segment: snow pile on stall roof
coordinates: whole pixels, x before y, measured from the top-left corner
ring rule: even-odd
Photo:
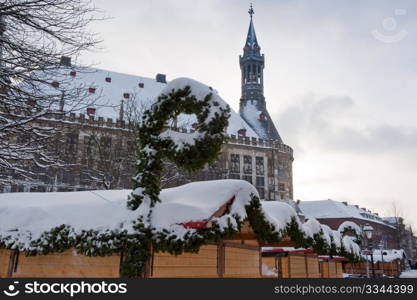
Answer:
[[[269,269],[268,265],[267,265],[264,263],[262,263],[261,271],[263,276],[273,276],[277,277],[278,275],[278,270],[275,269],[277,268],[271,269]]]
[[[361,251],[359,245],[354,242],[354,240],[355,238],[351,236],[345,235],[344,237],[343,235],[342,242],[343,246],[347,252],[360,256],[361,255]]]
[[[210,220],[219,224],[221,229],[227,226],[229,220],[237,230],[237,224],[232,215],[239,215],[243,221],[247,217],[245,206],[250,203],[252,194],[258,196],[257,190],[249,183],[245,181],[228,179],[229,180],[219,180],[198,182],[194,182],[178,187],[163,190],[160,196],[161,202],[156,204],[153,210],[151,218],[151,223],[157,232],[169,232],[169,235],[175,236],[179,239],[183,238],[185,234],[195,232],[195,229],[189,228],[184,228],[181,223]],[[229,213],[219,217],[213,217],[213,214],[222,206],[233,199],[233,201],[229,209]]]
[[[339,235],[335,235],[333,231],[330,227],[325,224],[320,224],[321,228],[322,231],[323,229],[323,238],[325,239],[326,243],[330,245],[332,241],[332,237],[333,239],[333,243],[337,246],[335,247],[340,248],[340,233]],[[336,242],[336,238],[339,242],[338,243]],[[339,246],[336,245],[339,244]]]
[[[362,236],[362,230],[359,225],[351,221],[345,221],[338,227],[338,231],[341,233],[348,229],[353,229],[358,236]]]
[[[291,221],[294,217],[301,227],[301,224],[294,209],[286,203],[278,201],[261,201],[262,210],[266,218],[269,222],[275,226],[276,231],[284,230]]]
[[[342,237],[340,233],[338,231],[332,230],[332,234],[334,245],[335,243],[336,248],[340,249],[342,245]]]
[[[398,259],[400,260],[404,259],[405,255],[405,251],[402,249],[392,249],[382,250],[382,257],[381,254],[381,250],[377,249],[376,248],[373,252],[373,258],[374,262],[381,262],[382,260],[385,262],[390,262]],[[371,261],[371,259],[370,255],[362,255],[363,258],[369,260],[367,261]]]
[[[357,207],[353,205],[345,204],[342,202],[334,201],[336,200],[326,199],[328,200],[306,201],[302,201],[298,204],[300,208],[303,212],[307,218],[313,217],[317,219],[344,218],[354,218],[373,222],[385,225],[390,226],[385,223],[383,219],[376,215],[370,212]]]
[[[43,233],[63,224],[69,226],[74,230],[74,234],[78,234],[85,230],[93,230],[103,233],[107,230],[126,230],[130,233],[134,233],[132,223],[142,214],[140,209],[134,211],[127,209],[126,203],[130,190],[112,190],[110,191],[56,192],[52,193],[16,193],[0,194],[0,238],[11,236],[11,240],[17,242],[22,249],[30,249],[29,242],[38,239]],[[222,227],[227,226],[228,220],[236,225],[235,221],[231,216],[236,214],[245,220],[246,216],[245,205],[249,204],[252,195],[258,195],[256,189],[246,181],[240,180],[219,180],[190,183],[179,187],[162,190],[160,196],[161,202],[155,205],[151,218],[151,225],[157,230],[167,230],[181,238],[187,232],[195,230],[185,228],[178,224],[194,221],[208,220],[224,204],[233,198],[233,202],[229,209],[229,214],[218,218],[211,218]]]
[[[331,238],[335,239],[335,237],[333,233],[333,230],[328,226],[324,224],[321,224],[320,223],[323,234],[323,237],[328,245],[331,245],[332,240]],[[339,240],[340,242],[340,238],[339,236]],[[335,244],[336,246],[336,243]]]
[[[119,119],[121,103],[123,99],[126,113],[126,102],[134,103],[137,107],[139,112],[142,112],[156,102],[158,96],[163,92],[167,92],[167,84],[158,82],[155,79],[133,75],[92,68],[63,67],[56,76],[56,78],[48,78],[51,82],[57,80],[60,84],[59,88],[55,88],[49,85],[46,89],[47,93],[53,95],[62,91],[73,89],[79,90],[79,94],[84,96],[86,100],[94,101],[95,117],[111,118],[114,120]],[[228,134],[237,135],[240,129],[246,129],[246,136],[258,138],[256,133],[236,112],[231,109],[231,114],[227,131]],[[196,122],[196,117],[182,114],[177,119],[178,127],[183,127],[189,130],[192,129],[192,124]],[[72,70],[76,70],[76,75],[71,77],[70,73]],[[89,93],[89,88],[95,88],[94,93]],[[84,108],[78,113],[86,113],[86,108]],[[211,91],[215,94],[218,96],[218,91]],[[222,104],[227,103],[223,100],[220,100]],[[185,86],[177,86],[181,89]],[[207,95],[199,95],[203,97]]]
[[[0,194],[0,237],[4,238],[10,236],[10,242],[15,241],[24,249],[30,249],[29,242],[40,238],[41,234],[63,224],[71,226],[74,230],[74,234],[79,234],[84,230],[94,230],[102,233],[107,230],[126,230],[132,234],[131,220],[137,219],[137,213],[126,208],[126,200],[130,190],[121,190],[116,191],[97,191],[38,193],[12,193]]]
[[[309,218],[302,226],[302,228],[304,232],[308,237],[313,238],[315,234],[319,234],[321,230],[321,225],[316,219],[312,218]]]

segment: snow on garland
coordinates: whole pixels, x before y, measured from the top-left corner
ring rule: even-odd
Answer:
[[[363,235],[363,232],[360,226],[355,223],[351,221],[344,221],[343,224],[342,222],[338,228],[338,231],[343,235],[347,233],[353,233],[356,239],[356,243],[360,243]]]

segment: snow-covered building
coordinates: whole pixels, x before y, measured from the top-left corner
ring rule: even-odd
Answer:
[[[71,59],[64,57],[61,62],[62,70],[55,79],[49,77],[51,93],[65,93],[69,89],[78,89],[79,93],[94,100],[91,105],[64,115],[45,116],[40,122],[44,125],[54,127],[58,133],[56,141],[49,147],[55,152],[68,164],[65,168],[39,169],[39,166],[33,166],[33,172],[39,174],[36,182],[28,182],[23,178],[16,178],[13,184],[0,186],[0,192],[63,191],[88,190],[106,188],[115,189],[130,188],[133,171],[134,147],[128,125],[132,117],[132,108],[138,113],[142,112],[155,102],[167,83],[166,75],[158,73],[155,78],[150,78],[93,68],[79,68],[71,64]],[[263,77],[264,57],[260,52],[251,13],[250,23],[243,54],[240,58],[240,65],[242,73],[242,94],[239,113],[232,110],[227,131],[230,138],[225,144],[217,161],[196,174],[183,174],[168,164],[166,178],[162,179],[165,187],[176,186],[187,182],[228,178],[245,180],[256,186],[261,198],[268,200],[293,199],[292,173],[293,151],[290,147],[284,144],[266,108],[266,102],[263,93]],[[191,116],[181,116],[170,125],[183,132],[195,131],[196,120]],[[65,111],[66,103],[58,103],[54,109]],[[35,102],[27,104],[36,106]],[[12,177],[14,174],[4,174]]]
[[[360,228],[369,223],[374,229],[373,235],[374,247],[378,247],[380,243],[383,245],[384,249],[398,249],[399,247],[397,237],[396,238],[397,231],[395,227],[388,223],[376,213],[372,212],[366,208],[362,208],[357,205],[353,205],[343,202],[327,199],[328,200],[306,201],[299,201],[298,205],[302,212],[306,218],[315,218],[321,223],[327,225],[334,230],[338,230],[342,232],[345,228],[350,227],[353,229]]]

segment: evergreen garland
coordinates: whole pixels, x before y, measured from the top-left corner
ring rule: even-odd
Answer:
[[[0,237],[0,246],[11,249],[22,249],[29,255],[59,253],[74,247],[78,253],[90,256],[102,256],[123,253],[124,258],[119,272],[122,277],[138,277],[143,274],[146,263],[150,257],[152,249],[178,255],[184,252],[197,252],[202,245],[226,239],[239,232],[245,220],[236,214],[228,216],[227,226],[222,226],[214,219],[210,228],[191,230],[181,239],[167,231],[157,231],[150,226],[150,216],[154,205],[160,201],[159,196],[161,190],[160,181],[163,170],[162,159],[168,159],[187,171],[195,171],[214,161],[217,157],[226,138],[225,134],[230,114],[230,109],[213,100],[213,94],[209,93],[202,99],[197,99],[192,93],[191,87],[187,86],[159,97],[157,103],[144,113],[142,123],[137,125],[138,134],[137,141],[139,149],[135,175],[133,179],[134,189],[128,201],[128,209],[138,210],[138,219],[133,221],[134,234],[121,227],[119,230],[107,230],[103,232],[88,230],[77,233],[69,226],[64,224],[43,233],[41,237],[31,241],[29,246],[20,244],[9,236]],[[280,242],[283,237],[289,236],[299,247],[312,248],[319,254],[338,254],[356,260],[355,256],[349,253],[342,247],[338,250],[333,241],[328,245],[323,238],[323,232],[314,235],[314,238],[306,237],[297,217],[293,216],[286,228],[277,230],[266,218],[263,212],[259,198],[255,195],[251,195],[251,201],[246,207],[247,219],[250,223],[258,239],[272,244]],[[169,131],[168,122],[182,113],[197,115],[198,128],[191,143],[179,144],[168,135],[163,134]],[[145,208],[140,210],[142,204]]]
[[[136,175],[133,179],[134,189],[128,203],[129,208],[133,210],[137,209],[143,201],[147,200],[151,208],[159,201],[160,188],[160,180],[163,170],[163,159],[169,159],[185,171],[193,171],[203,168],[205,164],[215,161],[226,138],[226,130],[230,113],[230,107],[222,108],[218,102],[213,100],[213,94],[209,93],[202,99],[197,99],[192,93],[191,86],[187,86],[182,89],[173,90],[167,95],[163,94],[158,98],[158,102],[150,109],[144,112],[142,123],[138,125],[137,131],[138,133],[137,142],[139,150],[136,168]],[[198,127],[195,138],[191,144],[184,144],[182,148],[169,136],[160,137],[167,129],[168,121],[177,118],[181,113],[197,115]]]

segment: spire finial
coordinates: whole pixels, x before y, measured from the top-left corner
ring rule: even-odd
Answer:
[[[248,12],[250,16],[251,20],[254,13],[254,10],[252,4],[253,3],[250,3],[250,7]]]

